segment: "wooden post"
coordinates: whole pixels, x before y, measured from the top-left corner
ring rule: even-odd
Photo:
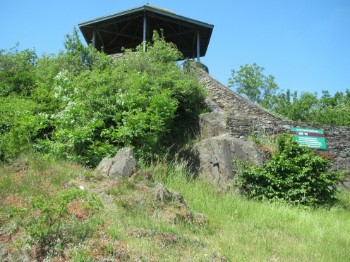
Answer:
[[[146,49],[147,35],[147,22],[146,15],[144,12],[143,27],[143,50],[145,53]]]
[[[197,61],[200,62],[200,34],[198,29],[197,32]]]
[[[96,47],[96,30],[93,31],[92,43],[93,47],[97,48]]]

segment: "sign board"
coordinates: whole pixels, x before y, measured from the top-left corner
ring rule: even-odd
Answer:
[[[294,138],[297,142],[299,145],[303,145],[314,149],[327,149],[326,138],[325,140],[324,131],[322,130],[304,128],[300,128],[294,127],[292,129],[291,127],[291,132],[294,136]]]

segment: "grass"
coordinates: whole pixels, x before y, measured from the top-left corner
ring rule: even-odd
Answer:
[[[202,231],[200,237],[206,239],[210,246],[214,246],[222,255],[232,261],[347,261],[350,256],[350,225],[349,192],[342,191],[339,196],[340,204],[331,209],[309,209],[278,204],[261,203],[248,201],[239,197],[233,193],[220,193],[218,189],[203,181],[187,179],[185,170],[180,167],[169,167],[165,173],[164,164],[159,166],[155,165],[153,171],[165,185],[181,193],[187,201],[191,208],[206,215],[210,221],[211,233],[207,234]]]
[[[350,256],[350,193],[345,191],[339,194],[340,204],[330,209],[309,209],[286,205],[251,202],[237,196],[234,192],[223,192],[203,180],[191,179],[182,164],[171,164],[162,161],[146,166],[136,175],[129,179],[112,180],[95,175],[92,171],[74,164],[40,156],[32,156],[24,155],[12,164],[0,168],[0,261],[40,260],[93,261],[198,261],[287,261],[347,261]],[[167,189],[161,189],[165,197],[157,199],[156,189],[159,182],[163,183]],[[41,222],[51,224],[55,230],[45,231],[45,227],[41,227]],[[46,214],[51,220],[42,219]],[[185,205],[179,194],[184,197]]]

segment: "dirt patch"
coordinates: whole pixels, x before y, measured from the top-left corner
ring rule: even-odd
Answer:
[[[73,200],[73,201],[67,204],[67,209],[69,214],[72,214],[79,219],[82,220],[86,219],[89,215],[89,214],[85,208],[84,207],[84,203],[80,200]]]
[[[24,199],[20,197],[15,194],[9,194],[5,199],[5,204],[15,207],[20,207],[27,206],[27,202]]]
[[[20,172],[13,173],[12,176],[15,182],[17,183],[21,182],[26,174],[24,172],[20,171]]]

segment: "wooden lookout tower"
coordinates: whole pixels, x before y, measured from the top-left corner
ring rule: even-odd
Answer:
[[[121,53],[123,48],[134,48],[142,42],[146,51],[146,42],[151,40],[152,34],[154,30],[161,31],[162,29],[165,41],[174,43],[185,58],[195,58],[199,61],[200,57],[205,56],[212,32],[214,26],[206,23],[178,15],[170,11],[149,5],[145,5],[121,12],[87,21],[79,24],[79,27],[87,43],[92,45],[99,50],[103,50],[106,54],[112,54]]]

